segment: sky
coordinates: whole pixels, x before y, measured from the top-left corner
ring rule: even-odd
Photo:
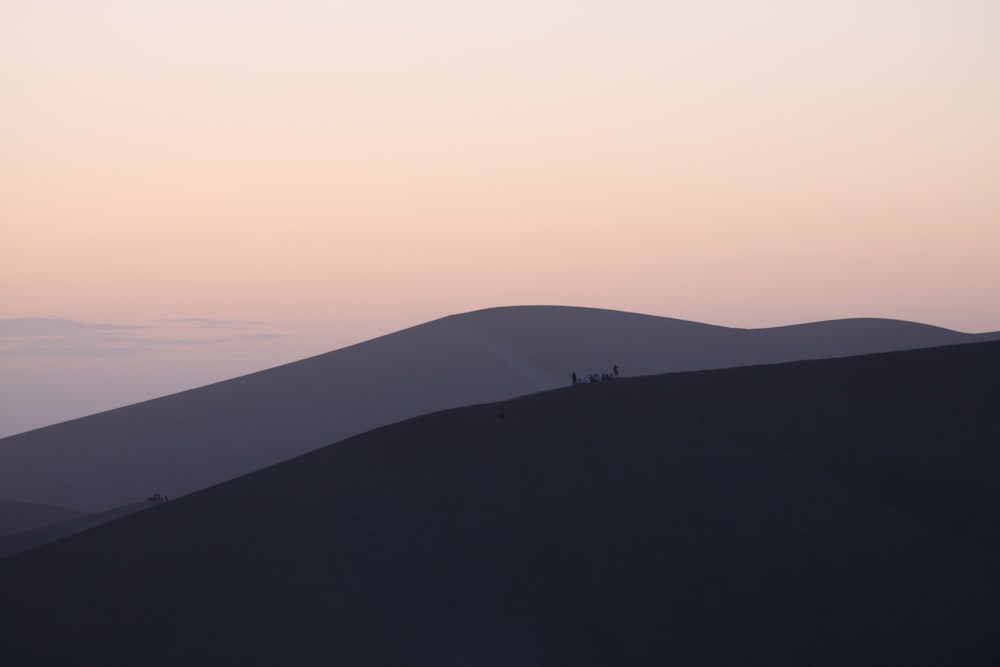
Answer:
[[[739,327],[762,327],[847,317],[892,317],[970,332],[1000,330],[1000,4],[992,0],[657,0],[354,1],[284,0],[0,0],[0,437],[317,354],[453,313],[513,304],[556,304],[612,308]]]

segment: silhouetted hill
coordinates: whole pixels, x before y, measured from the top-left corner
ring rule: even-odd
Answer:
[[[572,371],[583,374],[607,371],[616,363],[627,376],[839,356],[976,341],[1000,334],[969,335],[914,323],[874,319],[844,320],[758,330],[732,329],[671,319],[596,309],[535,306],[490,309],[448,317],[310,359],[193,390],[29,432],[0,440],[0,488],[5,498],[64,506],[94,512],[138,502],[157,492],[176,497],[313,450],[332,442],[394,422],[446,408],[495,401],[568,385]]]
[[[1000,343],[985,343],[851,358],[645,377],[562,389],[499,403],[449,410],[388,426],[0,562],[0,624],[5,633],[0,662],[21,665],[583,665],[990,665],[1000,658],[1000,394]]]

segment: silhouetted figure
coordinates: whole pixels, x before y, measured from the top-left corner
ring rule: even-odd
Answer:
[[[577,375],[574,370],[574,372],[572,372],[572,385],[576,385],[578,381],[578,379]]]
[[[618,380],[619,376],[619,370],[617,365],[614,365],[613,370],[613,378]]]

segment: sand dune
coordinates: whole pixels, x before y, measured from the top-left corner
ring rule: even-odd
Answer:
[[[0,537],[37,528],[46,525],[69,520],[83,516],[85,513],[68,508],[6,500],[0,499]]]
[[[40,521],[33,527],[10,533],[0,535],[0,558],[32,549],[76,534],[141,510],[150,508],[153,504],[143,501],[123,507],[96,513],[86,514],[73,513],[65,515],[73,518]],[[20,519],[24,514],[16,514]]]
[[[997,521],[1000,465],[1000,342],[869,356],[648,377],[551,391],[499,403],[439,412],[380,429],[0,562],[5,661],[11,664],[588,665],[989,665],[1000,657],[1000,525]]]
[[[873,319],[837,321],[760,330],[740,330],[615,311],[556,307],[516,307],[485,310],[452,316],[300,362],[0,440],[0,488],[5,498],[63,506],[94,512],[137,502],[157,492],[177,497],[386,424],[441,409],[505,399],[568,384],[570,373],[606,372],[616,363],[627,376],[839,356],[976,341],[999,334],[969,335],[913,323]]]

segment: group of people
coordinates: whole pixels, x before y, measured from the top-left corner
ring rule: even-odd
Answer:
[[[168,500],[168,496],[158,493],[157,493],[152,496],[147,498],[148,502],[157,504],[169,501]]]
[[[614,365],[611,373],[595,373],[583,376],[578,376],[575,370],[572,374],[572,385],[591,383],[604,381],[615,380],[619,378],[619,370],[617,365]]]

